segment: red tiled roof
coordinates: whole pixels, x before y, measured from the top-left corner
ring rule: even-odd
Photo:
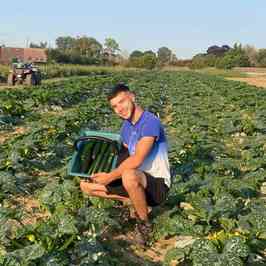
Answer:
[[[35,48],[21,48],[5,47],[1,47],[0,50],[0,63],[8,64],[11,63],[12,59],[15,58],[27,62],[46,62],[47,60],[47,56],[45,52],[45,49]]]
[[[24,61],[28,61],[41,62],[46,62],[47,60],[47,56],[45,52],[45,49],[35,48],[25,48],[23,49],[24,55]]]

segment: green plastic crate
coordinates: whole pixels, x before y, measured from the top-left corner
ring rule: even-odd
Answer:
[[[102,131],[97,131],[85,130],[81,133],[81,137],[74,143],[75,151],[69,164],[68,170],[68,174],[72,176],[89,177],[92,173],[101,172],[108,172],[116,167],[118,155],[122,145],[121,144],[120,136],[119,134]]]

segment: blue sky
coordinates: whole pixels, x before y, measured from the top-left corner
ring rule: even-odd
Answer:
[[[53,47],[55,39],[60,36],[71,36],[86,35],[95,38],[103,44],[106,37],[112,37],[119,43],[121,50],[129,53],[136,49],[144,51],[150,49],[156,52],[160,46],[167,46],[180,58],[189,58],[200,52],[205,52],[209,45],[221,45],[225,44],[232,45],[236,42],[253,45],[257,48],[266,48],[266,0],[231,0],[218,1],[204,0],[200,1],[192,0],[181,1],[175,0],[154,1],[146,0],[125,1],[120,0],[110,1],[99,0],[95,1],[83,0],[68,1],[56,0],[36,1],[31,0],[23,1],[14,0],[1,2],[0,29],[0,44],[4,43],[7,46],[16,46],[25,47],[28,42],[46,41]]]

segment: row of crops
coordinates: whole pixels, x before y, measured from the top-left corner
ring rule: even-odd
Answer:
[[[123,70],[123,67],[106,67],[88,66],[65,64],[45,64],[39,66],[42,75],[42,79],[60,78],[64,77],[81,76],[110,73],[111,72],[118,71],[118,72]],[[3,82],[7,82],[8,72],[9,74],[10,67],[6,65],[0,65],[0,83]]]
[[[154,228],[153,241],[180,235],[192,237],[192,241],[185,247],[171,249],[166,255],[163,264],[168,265],[179,261],[187,265],[265,265],[266,233],[266,206],[260,192],[261,186],[266,178],[266,91],[240,83],[226,81],[220,78],[191,73],[161,72],[125,72],[94,73],[86,77],[72,79],[40,86],[0,91],[0,130],[2,134],[0,152],[0,265],[125,265],[131,263],[123,260],[122,251],[127,249],[124,242],[120,246],[119,253],[111,248],[115,241],[112,237],[119,232],[123,234],[128,229],[121,219],[121,210],[118,203],[90,198],[82,194],[79,188],[79,179],[67,176],[67,165],[73,152],[73,141],[78,138],[81,129],[106,130],[118,132],[121,122],[110,110],[105,96],[108,88],[118,82],[124,82],[137,92],[139,102],[148,109],[159,115],[166,127],[170,145],[170,158],[173,182],[168,199],[160,210],[154,211]],[[35,204],[32,208],[26,208],[29,200]],[[147,259],[143,265],[155,265]]]

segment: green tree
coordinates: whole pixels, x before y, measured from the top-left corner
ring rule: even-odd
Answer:
[[[155,53],[151,50],[146,50],[148,51],[144,51],[143,55],[148,55],[155,56],[156,58],[156,53]]]
[[[158,57],[158,63],[161,65],[165,65],[169,64],[171,60],[172,52],[169,48],[165,47],[160,47],[162,48],[159,48],[157,53]]]
[[[112,38],[106,38],[105,41],[104,45],[107,53],[113,55],[115,55],[119,50],[120,52],[119,44]]]
[[[205,59],[205,63],[206,67],[215,67],[217,60],[219,57],[218,57],[213,54],[207,54],[204,59]]]
[[[143,67],[143,58],[142,56],[140,57],[134,57],[130,58],[129,63],[129,65],[130,67],[141,68]]]
[[[47,48],[47,42],[42,42],[42,41],[38,44],[31,42],[29,46],[31,48],[42,48],[43,49]]]
[[[143,56],[143,67],[148,69],[152,69],[155,68],[156,65],[158,61],[156,53],[155,53],[151,50],[146,50],[148,51],[144,51]]]
[[[199,69],[203,68],[207,66],[205,57],[207,56],[204,54],[198,54],[196,55],[192,58],[191,64],[188,66],[192,69]]]
[[[132,52],[129,57],[129,66],[131,67],[142,68],[143,66],[143,52],[139,51],[140,50],[136,50]]]
[[[142,57],[143,56],[143,52],[142,52],[138,50],[134,50],[130,55],[129,58]]]
[[[65,53],[66,52],[59,50],[61,49],[47,49],[46,54],[47,52],[48,62],[67,63],[65,64],[70,63],[72,63],[70,59],[70,58],[69,54]]]
[[[258,64],[257,57],[258,53],[257,49],[253,46],[249,45],[245,45],[243,49],[245,53],[249,59],[251,66],[257,66]]]
[[[233,68],[234,67],[246,67],[250,66],[250,62],[249,59],[241,45],[236,43],[232,49],[231,49],[227,52],[225,54],[222,58],[217,60],[216,67],[220,68],[229,69]]]
[[[90,57],[99,58],[101,54],[102,50],[102,46],[95,38],[84,36],[80,37],[78,37],[75,42],[75,50],[79,52],[79,54],[83,56]]]
[[[177,56],[173,53],[171,55],[170,63],[171,65],[175,65],[176,64],[178,60]]]
[[[103,52],[102,56],[102,60],[104,65],[113,65],[118,64],[119,61],[121,61],[121,58],[119,58],[118,53],[119,50],[120,52],[119,45],[113,38],[106,38],[105,40]]]
[[[262,67],[266,67],[266,49],[259,49],[258,53],[256,58],[258,63],[258,66]]]
[[[56,42],[56,45],[58,49],[65,52],[70,50],[74,49],[76,40],[75,38],[68,36],[60,36],[62,37],[58,37],[55,42]]]
[[[131,67],[142,68],[152,69],[156,66],[157,62],[157,58],[156,54],[152,51],[150,50],[143,52],[142,52],[138,50],[134,50],[130,55],[129,60],[129,64]]]

